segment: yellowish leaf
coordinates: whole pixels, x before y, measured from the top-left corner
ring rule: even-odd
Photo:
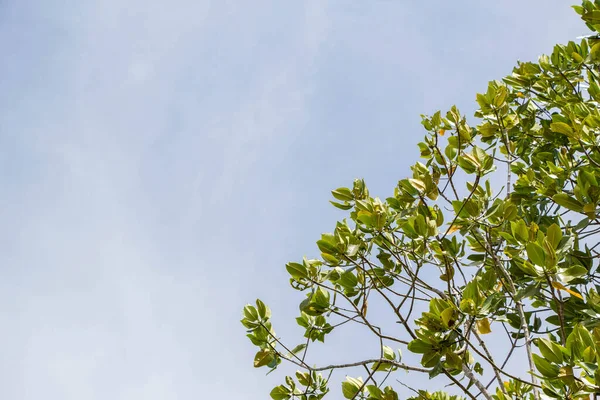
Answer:
[[[445,132],[445,130],[443,129],[441,129],[438,131],[439,135],[444,136]]]
[[[453,225],[449,227],[446,233],[446,235],[450,235],[459,230],[462,228],[461,226]]]
[[[581,55],[576,52],[572,52],[571,56],[575,61],[580,63],[584,61],[584,59]]]
[[[450,307],[446,309],[440,314],[443,324],[444,322],[444,325],[450,328],[454,325],[456,321],[456,317],[455,312],[453,307]]]
[[[486,334],[491,333],[491,330],[490,323],[488,318],[483,318],[485,319],[479,320],[477,322],[477,329],[480,334]]]
[[[590,204],[585,204],[583,207],[583,211],[586,213],[591,213],[595,211],[596,207],[596,205],[592,203],[588,203]]]
[[[573,371],[572,367],[561,367],[559,370],[559,377],[573,377]]]
[[[552,286],[556,289],[562,290],[567,292],[572,295],[582,300],[583,300],[583,296],[580,294],[566,287],[562,284],[560,282],[554,281],[553,283],[552,281]]]

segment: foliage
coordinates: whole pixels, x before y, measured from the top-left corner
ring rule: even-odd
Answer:
[[[476,126],[470,125],[457,108],[423,117],[422,124],[427,133],[419,147],[422,160],[412,166],[412,177],[400,180],[392,196],[384,201],[370,195],[364,180],[356,180],[351,188],[334,189],[332,205],[347,212],[347,218],[336,224],[333,233],[323,234],[317,243],[321,258],[287,263],[292,288],[305,293],[296,322],[305,331],[303,342],[290,350],[272,329],[270,309],[259,300],[244,309],[243,323],[253,344],[259,347],[253,366],[276,369],[283,360],[296,365],[300,370],[271,392],[271,399],[322,399],[332,387],[331,370],[367,366],[367,377],[348,377],[334,390],[348,399],[398,399],[397,389],[384,385],[388,376],[400,370],[446,380],[460,396],[440,391],[432,393],[411,387],[416,399],[441,399],[477,398],[496,399],[585,398],[600,390],[600,277],[597,273],[600,189],[600,36],[592,35],[579,42],[556,46],[550,56],[540,56],[538,63],[520,62],[504,80],[490,82],[486,92],[477,95]],[[310,345],[347,326],[346,322],[363,325],[379,344],[380,352],[371,359],[317,368],[306,361]],[[366,313],[372,297],[389,309],[403,332],[377,325]],[[574,8],[593,32],[600,32],[600,0],[586,1]],[[392,345],[418,357],[420,365],[404,362]],[[508,370],[507,363],[513,359],[526,361],[524,371]]]

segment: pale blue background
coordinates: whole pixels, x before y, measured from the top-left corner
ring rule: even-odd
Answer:
[[[288,289],[284,262],[318,254],[313,242],[344,215],[327,204],[329,190],[365,176],[373,194],[386,198],[417,157],[416,142],[423,138],[419,115],[456,104],[470,114],[476,91],[484,91],[488,80],[507,75],[517,59],[528,60],[587,31],[566,2],[542,0],[500,2],[377,0],[230,1],[86,0],[1,0],[0,5],[0,226],[0,398],[9,400],[202,399],[263,399],[282,376],[251,368],[254,351],[239,323],[241,306],[259,296],[272,306],[278,331],[287,337],[298,332],[292,325],[300,295]],[[334,349],[345,337],[331,336]]]

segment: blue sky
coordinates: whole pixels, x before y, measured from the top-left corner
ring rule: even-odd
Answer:
[[[417,159],[416,143],[423,137],[419,115],[457,104],[465,113],[473,111],[475,93],[484,90],[488,81],[508,74],[517,59],[530,60],[587,31],[564,1],[447,2],[440,0],[423,3],[398,0],[209,1],[105,0],[54,1],[0,0],[0,172],[0,222],[0,314],[1,318],[0,399],[133,399],[264,398],[282,376],[252,369],[253,350],[239,322],[242,305],[259,297],[272,306],[277,331],[287,336],[301,335],[293,324],[300,296],[288,287],[284,262],[318,254],[314,243],[322,231],[329,231],[343,214],[328,205],[329,191],[364,176],[373,194],[386,197]],[[349,338],[333,336],[330,348],[336,350]],[[335,361],[350,361],[341,353]]]

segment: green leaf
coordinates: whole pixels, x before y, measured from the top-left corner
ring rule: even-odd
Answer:
[[[506,240],[508,244],[515,245],[515,246],[519,244],[519,243],[512,235],[507,232],[499,232],[499,235]]]
[[[346,203],[340,203],[332,201],[330,201],[331,204],[337,208],[343,210],[349,210],[353,208],[353,205]]]
[[[341,201],[352,201],[354,200],[354,196],[351,190],[347,188],[342,188],[335,189],[331,192],[334,198]]]
[[[546,378],[556,378],[559,373],[559,367],[551,363],[542,357],[536,354],[533,354],[533,360],[537,370]]]
[[[533,296],[539,292],[539,287],[536,285],[530,285],[518,291],[516,295],[515,296],[515,300],[518,301],[524,298]]]
[[[550,129],[554,132],[560,133],[565,135],[569,137],[573,136],[573,131],[572,127],[567,124],[563,122],[554,122],[550,124]]]
[[[427,224],[425,217],[423,215],[419,214],[415,219],[415,231],[416,231],[418,235],[423,236],[427,235],[428,231]]]
[[[592,46],[592,50],[591,48],[590,53],[592,55],[592,59],[596,60],[600,59],[600,41]]]
[[[565,277],[572,278],[576,278],[584,276],[588,273],[588,270],[584,267],[580,265],[574,265],[562,271],[561,274]]]
[[[383,391],[376,386],[374,385],[369,385],[367,386],[367,390],[369,393],[369,399],[377,400],[381,400],[383,395]]]
[[[245,318],[251,321],[257,321],[259,318],[258,312],[254,306],[248,304],[244,307],[243,311],[244,315]]]
[[[302,351],[307,347],[306,343],[301,343],[293,348],[290,353],[292,354],[296,354]]]
[[[495,107],[501,107],[506,99],[508,92],[507,88],[504,86],[500,86],[497,91],[493,101]]]
[[[422,365],[428,368],[432,368],[428,375],[430,380],[435,377],[439,375],[443,372],[443,366],[440,360],[440,355],[437,353],[430,353],[432,354],[427,354],[423,356]],[[424,360],[427,358],[426,362]]]
[[[550,340],[543,338],[539,338],[535,340],[535,343],[542,354],[547,360],[553,363],[562,363],[563,359],[563,353],[561,350],[559,345],[550,341]]]
[[[300,279],[309,277],[308,276],[308,272],[306,267],[302,264],[291,262],[290,262],[286,264],[286,269],[291,276],[295,279]]]
[[[391,347],[384,345],[383,348],[383,355],[385,359],[391,360],[395,360],[395,352]]]
[[[261,319],[267,319],[271,317],[271,312],[270,308],[265,305],[260,299],[257,299],[256,302],[258,314],[259,315]]]
[[[318,287],[311,299],[311,303],[312,302],[319,306],[324,308],[328,308],[329,306],[329,302],[330,296],[329,292],[321,287]]]
[[[317,288],[317,292],[311,295],[300,303],[299,307],[301,312],[305,313],[309,316],[320,316],[328,310],[329,306],[325,301],[322,293],[317,294],[318,290]],[[297,319],[298,323],[304,323],[304,321]]]
[[[257,368],[267,365],[268,365],[275,359],[275,355],[274,354],[271,350],[266,349],[262,349],[256,353],[254,360],[254,367]]]
[[[463,298],[460,303],[460,310],[464,313],[471,315],[475,315],[477,312],[477,307],[473,299],[467,298]]]
[[[303,386],[309,386],[312,380],[310,372],[306,372],[296,371],[295,375],[299,383]]]
[[[561,241],[563,236],[561,228],[556,224],[553,224],[548,227],[546,234],[546,238],[550,244],[551,244],[554,249],[557,249]]]
[[[516,239],[520,242],[523,243],[527,242],[529,238],[529,231],[526,224],[524,220],[520,219],[517,221],[511,221],[510,223],[513,236]]]
[[[544,250],[541,246],[534,242],[529,242],[526,246],[527,255],[533,264],[541,266],[545,266],[545,254]]]
[[[330,254],[325,253],[321,253],[323,260],[331,265],[338,265],[340,262],[340,260],[336,257]]]
[[[347,377],[345,381],[342,384],[342,392],[343,396],[347,399],[351,399],[355,398],[363,385],[362,378],[355,378]]]
[[[504,298],[501,293],[496,292],[486,298],[481,307],[479,311],[481,315],[487,315],[496,312],[497,308],[502,302]]]
[[[514,204],[510,203],[504,206],[504,218],[509,221],[510,221],[517,217],[518,213],[518,209],[517,208]]]
[[[477,160],[471,155],[469,154],[465,154],[458,157],[458,164],[467,174],[471,174],[477,171],[481,166],[478,160]]]
[[[584,12],[581,18],[585,21],[593,25],[600,24],[600,10],[590,10],[592,11]]]
[[[275,400],[287,400],[291,398],[291,390],[285,386],[284,385],[280,385],[276,387],[270,392],[271,399]]]
[[[327,254],[333,255],[338,254],[338,250],[336,246],[334,245],[329,241],[321,239],[316,242],[319,249],[322,253]]]
[[[543,248],[545,255],[545,265],[546,267],[551,269],[552,272],[554,272],[554,267],[556,266],[557,262],[557,257],[556,252],[554,248],[546,238],[544,238],[542,242]],[[542,233],[539,230],[538,233]]]
[[[576,52],[572,52],[571,55],[576,62],[580,63],[584,62],[584,58],[579,54]]]
[[[566,345],[568,351],[575,355],[576,358],[582,358],[584,350],[588,347],[595,347],[595,343],[591,334],[583,325],[577,324],[567,338]]]
[[[407,347],[410,352],[419,354],[423,354],[428,352],[432,350],[433,348],[431,344],[423,342],[421,339],[415,339],[409,343]]]
[[[584,349],[582,357],[584,362],[591,363],[595,361],[596,357],[596,353],[593,347],[589,346]]]
[[[408,180],[412,186],[414,188],[420,192],[424,192],[426,188],[426,187],[425,183],[421,180],[417,179],[411,179],[413,178],[409,179]]]
[[[361,245],[359,244],[349,244],[347,247],[345,255],[348,257],[352,258],[352,257],[356,256],[356,255],[360,249]]]
[[[557,204],[570,210],[578,212],[583,212],[583,204],[576,199],[572,197],[565,193],[558,193],[551,198]]]
[[[355,274],[351,271],[345,271],[345,272],[341,274],[340,280],[337,282],[345,288],[350,289],[354,288],[358,284],[358,280]]]
[[[357,216],[357,220],[368,226],[372,225],[373,223],[373,215],[370,211],[362,210],[358,212]]]

